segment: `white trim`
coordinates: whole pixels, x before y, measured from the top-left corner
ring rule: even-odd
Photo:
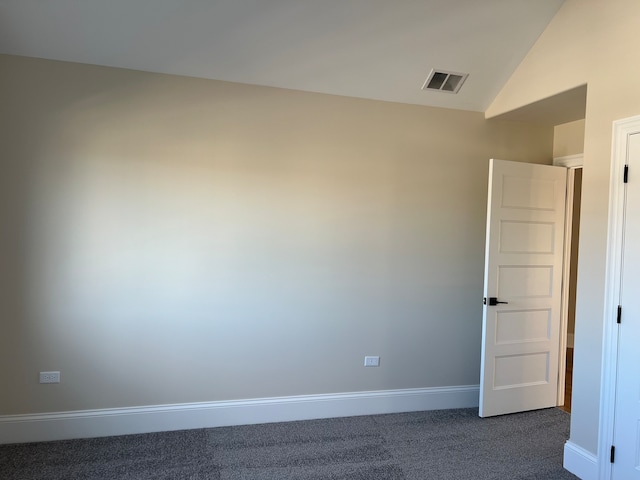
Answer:
[[[598,480],[598,460],[597,456],[570,441],[566,441],[564,448],[564,458],[563,467],[583,480]]]
[[[573,217],[575,185],[575,169],[568,168],[567,172],[564,233],[563,258],[562,284],[561,293],[561,309],[559,333],[559,350],[557,398],[557,405],[564,405],[565,397],[566,369],[566,351],[568,344],[568,325],[569,303],[571,256],[571,251],[573,228]]]
[[[456,408],[472,408],[478,406],[479,394],[479,385],[461,386],[312,395],[165,405],[20,415],[10,415],[0,416],[0,444],[83,438],[189,429],[339,417]]]
[[[581,152],[581,154],[572,155],[554,158],[553,161],[553,166],[562,166],[570,169],[579,168],[583,166],[584,160],[584,156]]]
[[[566,367],[566,351],[567,347],[573,348],[573,335],[568,334],[569,293],[570,285],[571,249],[573,230],[573,217],[575,186],[575,176],[576,170],[583,167],[583,154],[577,154],[553,159],[553,165],[567,168],[567,184],[565,208],[565,224],[564,237],[563,260],[561,314],[559,342],[559,362],[558,369],[557,406],[564,405],[565,397]]]
[[[607,480],[611,478],[611,466],[605,461],[614,437],[615,399],[618,340],[618,327],[615,320],[620,297],[624,217],[624,201],[625,189],[622,181],[624,168],[627,158],[628,136],[634,133],[640,133],[640,115],[613,122],[612,155],[610,178],[609,219],[607,245],[607,259],[605,293],[605,306],[603,314],[603,342],[599,426],[599,439],[600,479]]]

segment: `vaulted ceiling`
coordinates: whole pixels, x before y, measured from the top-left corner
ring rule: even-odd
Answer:
[[[0,53],[102,65],[397,102],[479,111],[485,110],[561,6],[562,0],[154,0],[0,0]],[[420,89],[432,68],[470,74],[458,94],[427,91]]]

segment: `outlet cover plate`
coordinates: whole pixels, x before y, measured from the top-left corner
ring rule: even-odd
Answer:
[[[377,367],[379,366],[380,358],[379,356],[365,356],[364,365],[364,366],[369,367]]]
[[[39,375],[39,383],[44,384],[60,383],[60,372],[58,371],[51,371],[47,372],[40,372]]]

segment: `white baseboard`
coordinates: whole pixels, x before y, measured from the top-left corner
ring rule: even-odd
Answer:
[[[598,467],[598,460],[597,456],[570,441],[566,441],[564,449],[564,458],[563,467],[583,480],[597,480],[599,476]]]
[[[479,385],[459,386],[299,396],[136,407],[35,414],[0,416],[0,444],[20,443],[143,433],[188,429],[339,417],[456,408],[478,407]]]

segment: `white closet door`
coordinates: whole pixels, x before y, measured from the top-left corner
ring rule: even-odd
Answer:
[[[626,187],[626,196],[623,249],[623,266],[621,284],[621,322],[619,329],[617,386],[616,391],[616,418],[614,430],[615,460],[613,464],[613,479],[618,480],[640,480],[640,176],[640,133],[629,136],[627,165],[631,176]]]

